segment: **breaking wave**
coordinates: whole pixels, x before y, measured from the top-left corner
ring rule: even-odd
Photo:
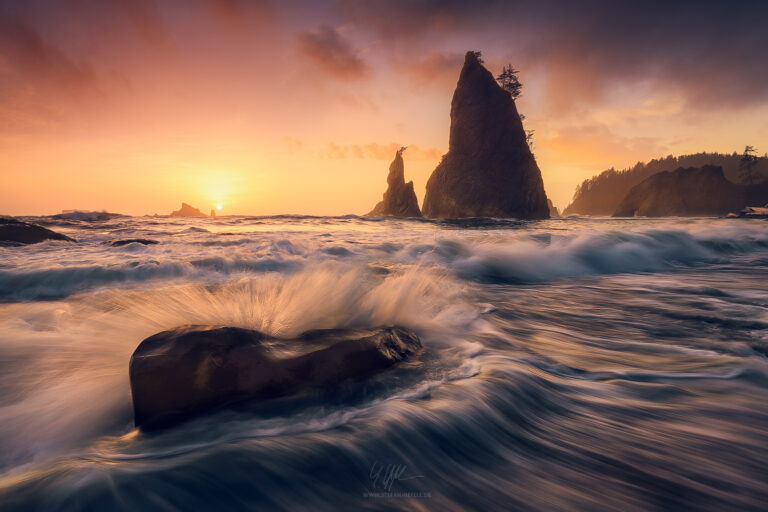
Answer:
[[[292,273],[310,264],[342,260],[350,264],[378,266],[384,268],[400,265],[434,266],[453,272],[458,278],[486,283],[526,284],[551,282],[562,279],[629,273],[661,272],[707,264],[722,264],[741,256],[765,252],[768,247],[768,232],[762,225],[720,226],[715,228],[693,224],[690,229],[598,230],[563,231],[559,230],[514,230],[505,232],[468,230],[467,235],[453,236],[451,229],[426,240],[418,230],[400,240],[371,236],[370,240],[348,240],[327,237],[323,234],[298,232],[291,240],[278,232],[242,234],[236,238],[193,226],[184,230],[191,239],[180,242],[178,234],[143,230],[140,234],[160,240],[160,244],[150,247],[130,245],[121,249],[103,246],[103,240],[112,238],[116,230],[125,237],[127,228],[112,230],[106,234],[87,237],[75,248],[66,247],[67,258],[60,259],[49,243],[36,246],[0,248],[10,257],[11,264],[0,266],[0,300],[50,300],[104,286],[129,286],[153,281],[190,280],[211,283],[234,276],[265,273]],[[13,265],[13,259],[23,260],[26,254],[33,255],[31,263]]]
[[[768,224],[753,221],[568,219],[536,223],[492,219],[455,222],[285,216],[281,217],[202,219],[118,218],[105,222],[54,220],[80,243],[0,247],[0,449],[0,508],[7,510],[190,510],[301,510],[308,506],[323,510],[504,509],[527,510],[762,510],[768,498],[764,467],[768,451],[768,414],[762,406],[768,395]],[[133,428],[128,372],[129,357],[143,338],[183,324],[217,324],[257,329],[287,339],[309,329],[401,325],[417,331],[426,349],[419,355],[356,386],[320,396],[268,417],[245,411],[219,412],[150,436]],[[378,499],[365,493],[382,491],[373,471],[384,464],[404,468],[409,479],[393,481],[392,492],[419,493],[424,499]],[[119,238],[155,238],[160,244],[110,247],[103,242]]]

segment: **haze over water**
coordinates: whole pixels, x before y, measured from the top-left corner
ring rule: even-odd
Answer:
[[[762,510],[768,501],[768,312],[768,232],[761,220],[572,218],[533,222],[488,219],[451,221],[365,219],[357,217],[232,217],[193,219],[117,216],[105,221],[24,218],[80,240],[0,248],[0,503],[3,510],[284,509],[290,510],[495,509],[500,506],[520,510]],[[421,355],[358,386],[346,386],[272,413],[219,412],[152,436],[133,429],[127,362],[140,340],[157,332],[185,324],[218,324],[251,328],[288,339],[308,329],[399,325],[416,330],[426,348]],[[103,242],[140,236],[160,244],[111,247]],[[380,492],[412,495],[382,497]]]

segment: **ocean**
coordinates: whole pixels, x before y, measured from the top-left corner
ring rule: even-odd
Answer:
[[[500,510],[549,511],[766,510],[768,496],[768,223],[763,220],[694,218],[642,219],[571,218],[529,222],[497,219],[442,221],[299,216],[192,218],[110,216],[102,220],[77,215],[21,218],[73,237],[80,243],[48,242],[22,247],[0,246],[0,510]],[[144,433],[134,429],[127,363],[140,341],[156,332],[186,324],[240,326],[291,339],[309,329],[400,325],[417,331],[425,348],[419,355],[363,382],[347,383],[287,409],[265,413],[223,410],[160,432]],[[112,247],[108,241],[148,237],[159,244]]]

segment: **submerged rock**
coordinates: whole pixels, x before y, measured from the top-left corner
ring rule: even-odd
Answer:
[[[207,217],[207,215],[202,212],[198,209],[193,207],[187,203],[183,203],[180,209],[173,212],[169,215],[177,217]]]
[[[747,187],[730,182],[725,178],[722,167],[706,165],[700,168],[680,168],[674,171],[665,171],[652,175],[630,189],[612,216],[617,217],[645,216],[649,217],[672,216],[699,216],[722,215],[739,210],[745,206],[747,199],[760,189],[760,185]]]
[[[542,219],[550,217],[540,171],[530,150],[522,123],[511,95],[500,86],[488,70],[484,68],[475,52],[468,52],[452,99],[449,150],[428,180],[422,211],[427,218],[496,217],[526,219]]]
[[[421,346],[418,336],[411,331],[398,327],[370,329],[308,331],[292,341],[276,339],[258,331],[233,327],[187,326],[158,333],[142,341],[131,357],[129,372],[136,426],[145,429],[163,428],[212,410],[250,400],[265,400],[305,393],[338,384],[344,380],[365,377],[383,370],[417,352]]]
[[[70,210],[65,210],[60,214],[52,215],[53,218],[80,221],[99,221],[110,220],[117,217],[123,217],[123,215],[104,211],[92,211]]]
[[[417,217],[421,217],[421,213],[414,190],[413,181],[405,182],[404,177],[404,165],[402,154],[407,147],[403,147],[397,151],[394,159],[390,165],[387,179],[388,187],[383,196],[383,200],[377,204],[367,216]]]
[[[67,236],[37,225],[24,222],[8,217],[0,217],[0,242],[7,242],[21,244],[33,244],[49,240],[59,240],[73,242],[77,241]]]
[[[132,239],[116,240],[109,243],[110,246],[115,247],[123,246],[128,244],[135,243],[146,245],[158,244],[159,242],[155,240],[138,238],[136,239]]]

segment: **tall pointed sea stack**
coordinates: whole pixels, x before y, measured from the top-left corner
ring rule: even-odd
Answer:
[[[412,181],[405,183],[404,178],[404,165],[402,154],[406,148],[405,146],[398,150],[394,159],[389,168],[389,173],[387,179],[388,187],[382,199],[367,216],[419,217],[422,217],[420,212]]]
[[[513,99],[496,81],[490,72],[483,67],[476,52],[468,52],[452,99],[449,150],[432,174],[427,184],[423,208],[423,216],[435,218],[488,217],[509,217],[523,219],[542,219],[550,216],[540,171],[526,141],[526,135]]]

